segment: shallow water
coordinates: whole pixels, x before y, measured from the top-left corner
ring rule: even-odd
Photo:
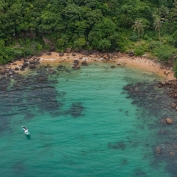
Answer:
[[[92,176],[103,177],[112,177],[117,176],[126,177],[130,176],[135,177],[139,176],[144,177],[160,176],[167,177],[174,176],[176,172],[174,168],[176,164],[176,156],[171,156],[170,151],[176,152],[176,148],[172,147],[175,140],[176,133],[174,129],[176,125],[168,126],[160,124],[159,120],[163,118],[167,115],[174,116],[175,112],[168,107],[171,100],[164,94],[164,90],[160,89],[153,84],[163,79],[151,73],[126,68],[118,67],[111,69],[109,64],[94,64],[87,67],[82,67],[81,70],[71,70],[58,71],[54,74],[48,74],[45,68],[24,77],[19,76],[3,83],[5,87],[1,88],[0,95],[0,115],[1,119],[0,130],[0,174],[4,177],[17,177],[21,176],[30,177],[56,177],[60,176],[65,177],[71,176],[76,177],[88,177]],[[31,134],[30,137],[26,137],[21,130],[22,125],[28,127]],[[160,146],[163,151],[160,155],[156,153],[156,146]],[[162,129],[164,133],[160,133]]]

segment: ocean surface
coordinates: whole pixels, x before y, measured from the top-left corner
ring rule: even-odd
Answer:
[[[0,85],[0,177],[118,177],[173,177],[177,175],[177,139],[177,124],[167,125],[161,120],[167,117],[171,117],[175,120],[176,111],[172,109],[170,105],[173,100],[166,95],[167,90],[158,87],[157,83],[163,79],[152,73],[130,68],[126,68],[119,66],[111,67],[110,63],[94,64],[83,67],[79,70],[72,70],[70,65],[60,66],[56,68],[45,67],[41,67],[37,70],[22,76],[18,74],[10,78],[0,78]],[[23,132],[21,126],[26,126],[29,130],[31,136],[26,136]]]

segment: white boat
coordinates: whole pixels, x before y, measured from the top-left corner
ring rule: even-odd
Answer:
[[[22,131],[23,131],[25,135],[30,135],[30,133],[26,127],[24,126],[22,126]]]

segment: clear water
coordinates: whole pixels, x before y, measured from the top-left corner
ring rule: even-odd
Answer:
[[[143,85],[149,85],[162,79],[150,73],[126,68],[118,67],[111,69],[109,64],[94,64],[87,67],[83,67],[79,70],[67,72],[63,71],[58,71],[54,74],[48,75],[45,69],[38,78],[39,71],[23,78],[13,79],[9,82],[10,86],[5,89],[0,91],[0,117],[1,121],[0,126],[0,173],[2,177],[49,177],[66,177],[70,176],[75,177],[88,177],[92,176],[99,177],[113,177],[117,176],[124,177],[135,177],[139,176],[144,177],[155,177],[160,176],[167,177],[174,176],[175,156],[165,155],[158,155],[155,150],[158,145],[166,143],[169,145],[176,135],[174,131],[167,135],[158,135],[161,129],[171,132],[171,127],[159,124],[159,119],[163,118],[165,110],[158,109],[154,112],[148,107],[133,103],[136,100],[123,88],[128,84],[135,84],[139,82]],[[26,137],[21,130],[22,125],[27,126],[31,134],[30,137]],[[141,97],[141,104],[147,102],[147,96],[149,93],[145,90],[145,95],[143,100]],[[156,90],[160,95],[162,90],[156,88]],[[45,75],[45,79],[39,78]]]

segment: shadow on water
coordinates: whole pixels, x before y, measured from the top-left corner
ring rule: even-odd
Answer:
[[[31,135],[26,135],[26,137],[29,141],[31,139]]]

